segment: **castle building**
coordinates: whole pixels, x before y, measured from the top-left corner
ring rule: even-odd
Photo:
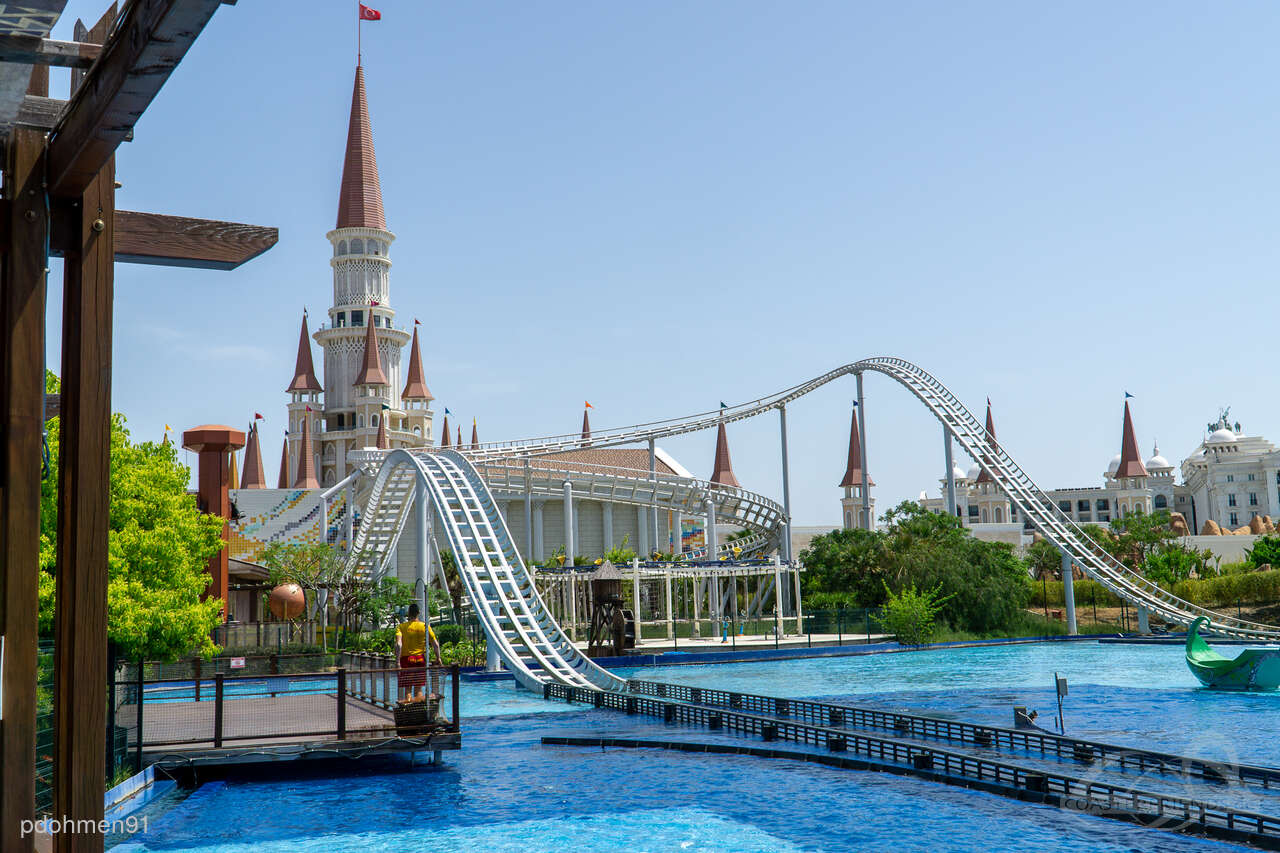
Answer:
[[[843,527],[847,529],[873,529],[875,516],[874,497],[870,495],[869,489],[875,484],[868,474],[867,480],[868,494],[868,510],[863,510],[862,454],[859,433],[857,411],[855,406],[851,419],[850,434],[846,469],[840,483],[843,493],[841,500]]]

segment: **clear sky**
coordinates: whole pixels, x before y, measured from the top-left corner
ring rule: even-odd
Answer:
[[[384,20],[364,26],[364,61],[394,263],[391,302],[401,321],[423,320],[425,375],[437,401],[492,440],[576,430],[585,398],[598,428],[674,416],[753,398],[869,355],[902,355],[934,373],[980,416],[990,394],[1000,441],[1042,487],[1094,485],[1119,447],[1124,390],[1134,393],[1134,420],[1144,456],[1154,440],[1175,464],[1195,447],[1223,404],[1248,432],[1280,439],[1276,209],[1280,6],[1262,2],[1207,4],[844,2],[449,3],[373,0]],[[120,207],[279,226],[280,244],[234,273],[117,265],[113,403],[141,438],[211,422],[244,426],[255,411],[264,413],[264,459],[274,482],[302,307],[318,319],[332,298],[326,231],[333,227],[355,59],[355,3],[276,0],[223,6],[118,155]],[[879,509],[937,487],[943,470],[940,426],[887,378],[867,378],[868,451]],[[789,407],[795,523],[836,525],[854,385],[851,377]],[[734,468],[745,487],[780,496],[777,416],[730,426]],[[665,446],[701,477],[710,474],[714,433],[673,440]],[[56,267],[51,290],[50,366],[58,365],[61,291]],[[68,39],[76,15],[96,21],[100,4],[72,0],[54,35]]]

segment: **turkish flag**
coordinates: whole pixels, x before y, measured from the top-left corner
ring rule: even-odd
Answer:
[[[381,13],[377,10],[367,7],[362,2],[359,6],[359,19],[363,21],[376,21],[381,19]]]

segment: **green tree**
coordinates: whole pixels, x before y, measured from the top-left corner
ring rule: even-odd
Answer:
[[[1116,538],[1112,553],[1130,569],[1141,571],[1148,557],[1155,552],[1163,550],[1165,545],[1176,537],[1170,526],[1170,513],[1166,510],[1159,510],[1150,514],[1135,511],[1111,522],[1111,529]]]
[[[192,653],[211,654],[217,650],[209,635],[220,620],[221,600],[200,600],[208,585],[207,561],[221,549],[223,520],[199,512],[194,497],[186,493],[190,470],[179,463],[175,446],[152,442],[132,443],[123,416],[115,414],[111,422],[108,592],[108,638],[128,658],[171,659]],[[48,425],[49,475],[42,485],[40,608],[41,631],[53,630],[56,575],[57,483],[59,420],[54,418]],[[55,376],[46,383],[56,393],[58,385]]]
[[[883,567],[885,556],[885,535],[879,532],[860,529],[841,529],[815,537],[800,555],[806,571],[802,574],[802,590],[805,597],[827,593],[843,593],[852,595],[856,606],[877,607],[884,602],[886,574]]]
[[[886,599],[881,620],[885,630],[894,635],[899,643],[907,645],[921,645],[930,641],[935,633],[935,619],[948,597],[940,597],[938,589],[918,591],[913,583],[896,594],[885,587]]]
[[[1255,570],[1269,564],[1272,568],[1280,568],[1280,536],[1272,535],[1265,535],[1257,539],[1252,548],[1246,551],[1246,560]]]
[[[1061,554],[1058,549],[1045,539],[1036,539],[1028,549],[1027,560],[1032,576],[1037,579],[1044,577],[1051,579],[1056,578],[1061,569]]]
[[[1143,565],[1143,572],[1146,577],[1171,589],[1173,583],[1188,579],[1193,571],[1203,577],[1206,573],[1206,559],[1209,552],[1201,552],[1195,549],[1188,549],[1176,544],[1165,546],[1147,556]]]

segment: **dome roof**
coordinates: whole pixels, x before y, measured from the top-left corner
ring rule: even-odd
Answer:
[[[1145,466],[1148,470],[1157,469],[1168,469],[1173,467],[1160,453],[1157,443],[1153,447],[1153,455],[1145,462]]]
[[[975,462],[969,469],[966,475],[966,479],[972,480],[976,480],[981,470],[980,466]]]
[[[957,464],[953,464],[952,477],[955,480],[969,479],[969,475]]]
[[[1113,475],[1118,469],[1121,461],[1122,455],[1118,452],[1111,460],[1108,467],[1107,472],[1108,475]]]
[[[1237,439],[1236,435],[1230,429],[1223,427],[1212,432],[1206,441],[1209,444],[1235,442]]]

